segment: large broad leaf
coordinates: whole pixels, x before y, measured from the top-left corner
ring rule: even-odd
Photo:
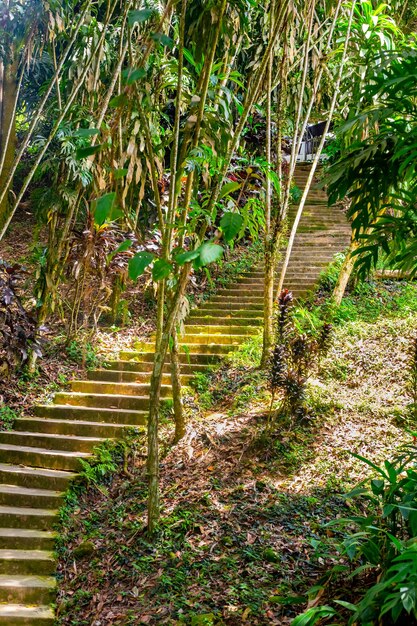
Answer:
[[[235,182],[229,182],[224,185],[221,190],[219,195],[219,199],[221,199],[227,195],[235,191],[241,187],[241,183]]]
[[[109,107],[116,108],[122,107],[126,105],[127,105],[128,101],[127,95],[123,93],[112,98],[109,103]]]
[[[72,133],[72,136],[75,137],[85,138],[97,135],[100,131],[98,129],[92,128],[83,128],[77,130]]]
[[[146,70],[142,68],[128,68],[122,71],[122,77],[124,84],[129,85],[133,84],[135,81],[139,80],[145,76],[146,76]]]
[[[179,265],[183,265],[188,262],[190,262],[194,260],[198,257],[199,257],[200,253],[199,249],[198,249],[190,251],[186,252],[185,252],[175,256],[175,262]]]
[[[136,23],[142,23],[148,20],[152,15],[154,11],[151,9],[144,9],[140,10],[133,10],[129,12],[128,19],[129,25],[132,26]]]
[[[154,259],[154,255],[146,251],[138,252],[134,257],[130,259],[129,263],[128,268],[129,277],[133,280],[137,280],[138,277],[142,275],[147,267],[152,263]]]
[[[214,262],[218,261],[222,256],[224,251],[222,246],[219,245],[212,242],[207,242],[202,244],[199,248],[199,256],[196,263],[197,267],[203,267]]]
[[[220,222],[220,226],[222,230],[225,239],[228,241],[232,240],[239,232],[243,224],[244,219],[239,213],[227,212],[223,216]]]
[[[161,280],[169,276],[172,270],[172,264],[164,259],[158,259],[155,263],[152,270],[152,276],[155,281]]]
[[[76,157],[77,159],[81,159],[86,158],[94,154],[95,154],[101,150],[102,146],[101,144],[97,144],[99,145],[85,147],[77,149],[76,153]]]
[[[107,194],[96,200],[96,205],[94,215],[95,223],[100,226],[104,224],[109,218],[111,214],[115,202],[116,196],[115,192]]]
[[[162,33],[155,33],[151,35],[151,40],[152,38],[155,42],[172,49],[174,45],[174,41],[169,37],[166,35]]]

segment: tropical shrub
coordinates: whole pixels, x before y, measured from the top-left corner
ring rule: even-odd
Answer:
[[[40,344],[37,335],[37,326],[35,318],[28,312],[22,302],[21,295],[21,284],[25,274],[24,268],[18,264],[11,265],[0,260],[0,371],[5,377],[20,369],[27,361],[30,351],[34,351],[37,355],[41,356]]]
[[[348,575],[352,589],[362,597],[355,603],[335,599],[335,604],[353,612],[347,621],[348,625],[359,624],[369,626],[376,624],[386,625],[417,617],[417,448],[415,444],[404,446],[393,460],[387,460],[380,466],[359,455],[353,455],[370,466],[375,473],[373,478],[364,480],[345,497],[353,502],[354,515],[336,519],[328,525],[336,538],[326,540],[326,553],[332,545],[333,556],[337,556],[338,563],[325,577]],[[293,620],[292,626],[311,626],[317,622],[319,617],[340,615],[340,609],[325,605],[311,608]],[[322,546],[316,546],[319,552],[325,550]],[[339,564],[342,556],[344,565]]]
[[[292,312],[293,294],[287,290],[282,290],[278,300],[278,309],[276,323],[276,341],[269,367],[269,386],[271,393],[271,410],[276,395],[280,393],[281,399],[279,413],[291,416],[296,419],[304,417],[306,410],[306,390],[307,382],[314,372],[318,371],[321,359],[329,349],[330,345],[332,326],[327,323],[322,324],[320,329],[314,336],[300,329]]]

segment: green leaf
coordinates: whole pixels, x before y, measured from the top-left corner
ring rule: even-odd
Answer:
[[[415,587],[408,586],[404,586],[400,588],[401,601],[405,609],[409,615],[416,606],[416,602],[417,600],[416,595],[416,591]]]
[[[173,265],[164,259],[158,259],[154,264],[152,271],[152,276],[155,281],[161,280],[169,276],[172,270]]]
[[[221,190],[219,194],[219,200],[221,199],[227,195],[235,191],[241,187],[241,183],[235,182],[229,182],[224,185]]]
[[[137,280],[138,277],[142,275],[147,267],[152,263],[154,259],[154,255],[146,251],[138,252],[134,257],[129,260],[128,269],[129,277],[133,280]]]
[[[222,257],[224,251],[222,246],[219,245],[212,242],[206,242],[201,245],[199,249],[200,252],[198,262],[199,260],[198,266],[202,267],[217,261]]]
[[[151,9],[144,9],[140,10],[135,10],[129,11],[128,20],[129,25],[132,26],[137,23],[142,23],[148,20],[152,15],[154,11]]]
[[[85,147],[81,148],[78,148],[76,152],[76,158],[78,159],[82,159],[90,156],[97,153],[101,150],[102,146],[102,144],[97,144],[99,145]]]
[[[186,252],[180,254],[175,257],[175,262],[179,265],[183,265],[188,262],[190,262],[199,257],[200,253],[199,249],[198,249]]]
[[[101,132],[97,129],[93,128],[86,128],[82,129],[79,129],[73,133],[72,134],[73,137],[87,138],[88,137],[94,136],[99,134]]]
[[[108,219],[111,213],[112,208],[113,208],[116,196],[115,192],[105,194],[105,195],[95,201],[95,206],[94,217],[95,223],[100,226],[105,223]]]
[[[239,213],[227,212],[223,216],[220,222],[220,226],[222,230],[225,240],[229,241],[235,237],[239,232],[243,224],[244,219]]]
[[[356,605],[352,604],[352,603],[340,600],[334,600],[334,602],[349,610],[355,612],[357,609]]]
[[[108,255],[107,256],[107,261],[109,262],[119,253],[125,251],[131,247],[133,243],[133,241],[129,239],[126,239],[112,252]]]
[[[166,35],[162,33],[155,33],[151,35],[151,39],[158,43],[171,49],[172,49],[174,45],[174,41],[169,37]]]
[[[122,93],[122,94],[116,96],[111,99],[109,103],[109,107],[116,108],[125,106],[128,102],[128,98],[127,98],[126,94]]]
[[[129,85],[133,84],[136,81],[141,79],[146,76],[146,70],[142,68],[138,68],[136,69],[132,68],[128,68],[122,71],[122,77],[124,84]]]
[[[126,168],[120,168],[118,169],[114,169],[113,171],[113,175],[115,180],[118,180],[122,178],[127,175],[128,171],[128,169]]]
[[[291,626],[314,626],[317,622],[323,618],[333,616],[337,613],[332,607],[326,605],[321,607],[314,607],[309,609],[303,614],[298,616],[291,622]]]

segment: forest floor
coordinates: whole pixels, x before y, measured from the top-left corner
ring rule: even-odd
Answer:
[[[265,376],[255,368],[259,358],[260,339],[251,341],[209,380],[200,377],[195,386],[196,395],[205,411],[189,404],[190,420],[187,436],[176,446],[170,447],[171,425],[167,417],[163,429],[163,461],[161,465],[161,496],[163,511],[158,539],[151,543],[144,532],[146,500],[144,440],[139,437],[125,446],[119,470],[99,482],[93,481],[88,491],[82,488],[70,495],[62,514],[63,526],[60,546],[58,624],[69,626],[105,626],[153,624],[186,624],[191,626],[286,625],[305,606],[309,589],[316,584],[332,561],[317,553],[313,544],[330,533],[324,524],[349,511],[350,504],[342,497],[357,481],[369,475],[369,468],[351,455],[353,451],[378,463],[392,456],[401,444],[411,441],[406,382],[409,345],[417,324],[417,285],[404,283],[365,284],[345,300],[337,315],[333,346],[323,366],[320,380],[311,380],[309,392],[309,418],[297,424],[289,422],[267,426],[268,394]],[[319,313],[324,304],[319,300],[311,315]],[[108,458],[104,455],[98,470],[105,469]]]

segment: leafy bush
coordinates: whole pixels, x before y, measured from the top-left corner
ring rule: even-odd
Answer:
[[[90,342],[82,343],[76,340],[74,340],[67,346],[66,350],[68,357],[74,362],[88,368],[93,368],[98,366],[100,361],[94,349],[94,348]]]
[[[15,421],[18,417],[18,413],[14,410],[7,406],[0,406],[0,428],[7,430],[11,430]]]
[[[348,573],[355,588],[365,589],[363,596],[357,604],[336,600],[336,604],[352,612],[347,624],[369,626],[376,624],[395,624],[401,619],[417,618],[417,446],[408,444],[402,448],[397,456],[391,461],[386,460],[381,467],[358,455],[353,455],[370,466],[376,474],[374,478],[363,481],[346,497],[357,501],[363,512],[331,522],[332,531],[343,539],[328,539],[334,553],[343,556],[350,564],[336,566],[330,574]],[[294,619],[291,626],[313,626],[319,619],[321,610],[330,611],[320,616],[339,616],[339,610],[327,606],[313,608]],[[365,588],[370,573],[375,583]]]

